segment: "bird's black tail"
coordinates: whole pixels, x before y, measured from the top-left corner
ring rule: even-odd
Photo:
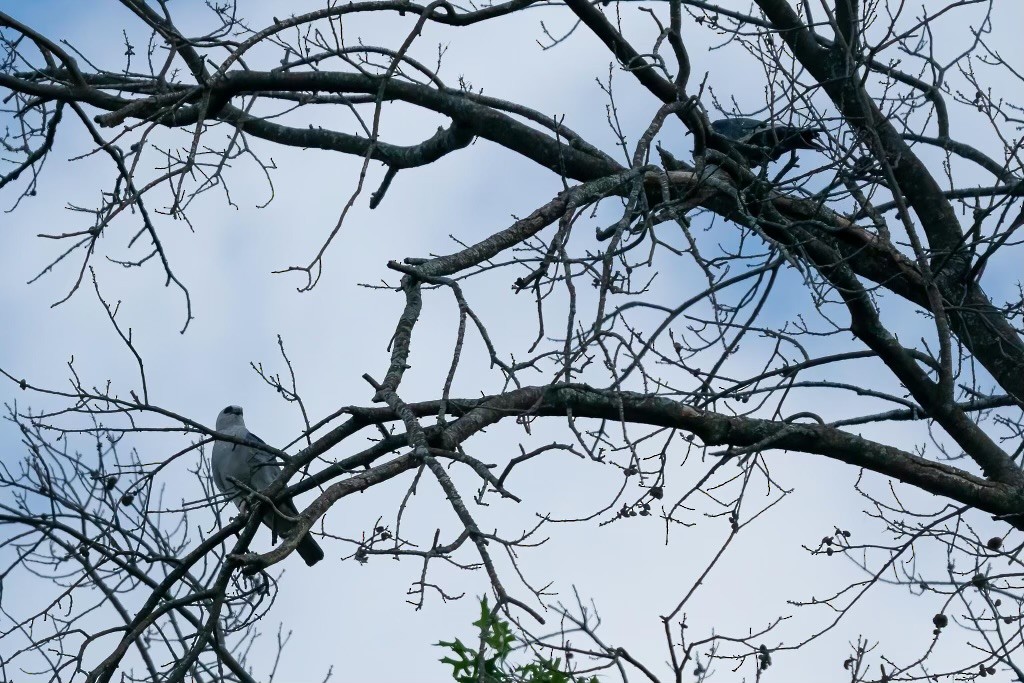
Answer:
[[[307,531],[300,540],[296,548],[297,552],[308,566],[312,566],[326,557],[323,550]],[[273,541],[276,544],[278,536],[286,537],[291,535],[294,524],[271,511],[264,513],[263,523],[271,529]],[[280,510],[290,516],[297,516],[298,512],[291,500],[278,503]]]
[[[306,533],[299,542],[297,549],[298,553],[308,566],[312,566],[321,560],[325,557],[323,550],[310,534]]]

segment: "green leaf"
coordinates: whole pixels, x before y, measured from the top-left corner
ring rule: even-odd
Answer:
[[[521,664],[507,662],[517,641],[510,624],[491,611],[486,595],[480,599],[480,617],[471,624],[478,629],[483,641],[483,651],[479,652],[467,646],[459,639],[438,642],[437,646],[446,648],[459,658],[446,656],[439,661],[452,666],[452,677],[458,683],[539,683],[599,683],[598,677],[593,676],[588,679],[576,679],[570,672],[563,670],[562,660],[558,658],[551,659],[540,656],[534,661]]]

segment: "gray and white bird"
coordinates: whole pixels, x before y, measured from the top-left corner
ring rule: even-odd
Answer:
[[[750,118],[728,118],[712,122],[710,126],[713,133],[734,143],[736,148],[747,160],[751,166],[757,166],[778,159],[786,153],[799,149],[823,150],[817,139],[818,135],[825,132],[822,128],[801,127],[772,123]]]
[[[236,480],[253,491],[262,491],[272,484],[280,473],[280,468],[272,454],[246,445],[217,440],[212,448],[211,469],[213,482],[220,491],[230,496],[235,504],[242,510],[248,492],[231,481]],[[260,438],[248,431],[243,420],[242,407],[232,405],[225,408],[219,413],[216,422],[217,431],[230,436],[258,443],[265,444]],[[295,524],[277,514],[270,508],[263,515],[262,522],[271,530],[275,544],[278,536],[289,537]],[[297,551],[307,565],[312,566],[324,558],[324,552],[307,531],[297,546]],[[297,516],[298,512],[291,499],[277,502],[276,507],[287,516]]]

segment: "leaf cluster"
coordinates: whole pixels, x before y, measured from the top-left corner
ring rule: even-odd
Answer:
[[[596,676],[580,678],[563,666],[561,658],[548,658],[538,654],[534,661],[522,664],[509,661],[510,656],[516,648],[517,639],[512,633],[511,625],[490,608],[486,596],[480,599],[480,618],[472,623],[480,631],[480,650],[470,648],[457,637],[452,641],[440,641],[437,645],[451,651],[439,661],[452,666],[452,678],[459,683],[599,683]]]

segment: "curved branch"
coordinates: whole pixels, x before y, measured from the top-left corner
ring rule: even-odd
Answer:
[[[676,429],[697,435],[706,446],[723,446],[730,449],[785,450],[822,456],[888,476],[914,486],[1008,519],[1013,524],[1024,529],[1024,498],[1017,487],[985,479],[958,468],[853,434],[829,425],[796,423],[730,415],[695,409],[685,403],[662,397],[630,392],[612,392],[578,384],[527,387],[477,399],[448,399],[449,408],[460,417],[428,440],[451,450],[478,432],[503,420],[532,416],[572,416]],[[410,453],[332,485],[302,513],[304,532],[340,498],[417,467],[420,461]],[[361,418],[375,423],[400,419],[392,408],[359,408]],[[416,418],[437,415],[439,400],[404,405]],[[311,488],[304,483],[288,488],[283,495],[291,496]],[[311,452],[331,447],[326,437],[314,442]],[[289,551],[273,551],[265,557],[268,561],[281,559]],[[292,469],[309,458],[304,451],[294,458]]]

